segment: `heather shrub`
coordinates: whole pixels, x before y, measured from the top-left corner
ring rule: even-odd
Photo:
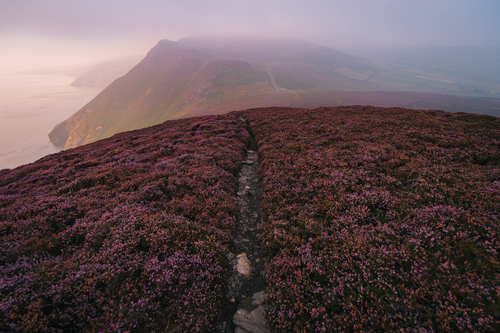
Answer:
[[[500,170],[500,121],[495,117],[435,111],[392,109],[357,106],[309,110],[278,108],[248,110],[227,115],[171,121],[147,129],[118,134],[112,138],[43,158],[35,163],[0,173],[0,331],[13,332],[209,332],[215,330],[228,277],[227,257],[232,245],[234,225],[239,211],[236,202],[236,176],[250,139],[246,124],[238,118],[245,115],[258,144],[263,197],[262,245],[267,257],[268,322],[273,332],[346,332],[377,331],[432,332],[467,331],[491,332],[500,331],[500,258],[499,254]]]
[[[275,109],[252,110],[244,112],[256,137],[261,158],[260,176],[263,184],[263,246],[270,262],[267,271],[267,281],[270,294],[268,320],[275,332],[391,331],[427,331],[431,332],[468,331],[492,332],[500,330],[500,258],[499,254],[500,170],[500,121],[495,117],[419,110],[387,109],[371,107],[340,107],[311,110]]]
[[[111,138],[46,157],[32,164],[2,172],[0,176],[0,331],[35,332],[213,332],[221,310],[228,274],[227,256],[232,245],[232,234],[238,210],[235,198],[236,175],[249,139],[245,124],[233,116],[214,116],[167,122],[147,129],[119,134]]]

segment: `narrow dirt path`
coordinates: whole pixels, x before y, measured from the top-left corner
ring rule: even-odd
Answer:
[[[264,319],[264,307],[259,305],[266,299],[265,288],[265,278],[264,274],[266,263],[261,251],[260,227],[261,219],[261,186],[257,172],[259,167],[259,159],[253,137],[246,156],[242,163],[242,167],[238,177],[238,203],[240,210],[240,217],[237,222],[234,252],[229,255],[230,264],[233,269],[229,282],[227,297],[229,302],[227,310],[219,331],[225,333],[268,332]],[[239,119],[246,121],[243,117]]]
[[[265,69],[263,70],[266,71],[269,76],[269,77],[274,89],[276,90],[283,91],[288,91],[285,89],[277,86],[274,76],[269,70]]]

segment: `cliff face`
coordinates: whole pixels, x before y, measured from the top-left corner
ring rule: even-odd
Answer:
[[[67,148],[75,147],[111,135],[120,131],[111,129],[121,127],[117,124],[134,121],[135,117],[131,117],[130,111],[141,111],[134,109],[137,103],[144,107],[147,103],[151,104],[149,96],[154,86],[156,92],[160,92],[162,85],[162,77],[168,76],[168,72],[181,62],[179,58],[181,53],[175,43],[161,40],[148,54],[143,60],[123,77],[116,80],[91,101],[71,117],[55,126],[49,135],[51,142],[60,147]],[[132,125],[130,129],[142,127]]]
[[[221,104],[221,99],[239,98],[248,99],[250,90],[253,94],[270,89],[267,84],[267,74],[263,71],[252,67],[246,62],[234,60],[216,60],[207,53],[186,47],[176,42],[160,41],[139,64],[123,77],[116,80],[95,98],[67,120],[55,126],[49,137],[56,146],[67,148],[74,147],[107,137],[122,131],[141,128],[162,122],[169,119],[195,113]],[[225,107],[220,107],[213,111],[226,111]]]

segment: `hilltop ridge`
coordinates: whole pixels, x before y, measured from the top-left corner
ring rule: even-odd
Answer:
[[[500,108],[500,99],[481,99],[439,94],[452,92],[456,87],[451,83],[438,82],[417,73],[403,73],[388,66],[344,53],[334,49],[295,39],[259,39],[191,37],[177,41],[161,40],[148,53],[145,58],[125,75],[117,79],[71,117],[55,126],[49,134],[50,141],[58,148],[70,148],[112,136],[119,132],[147,127],[167,120],[195,115],[220,114],[232,111],[258,107],[287,106],[312,108],[321,106],[367,104],[387,107],[394,106],[496,114]]]

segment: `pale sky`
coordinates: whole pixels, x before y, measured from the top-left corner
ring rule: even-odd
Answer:
[[[404,46],[437,45],[455,46],[470,45],[500,47],[500,0],[494,0],[84,0],[0,0],[0,68],[14,70],[71,64],[107,59],[121,55],[144,54],[161,39],[176,40],[194,35],[253,35],[294,37],[342,50],[362,45],[381,46]]]

